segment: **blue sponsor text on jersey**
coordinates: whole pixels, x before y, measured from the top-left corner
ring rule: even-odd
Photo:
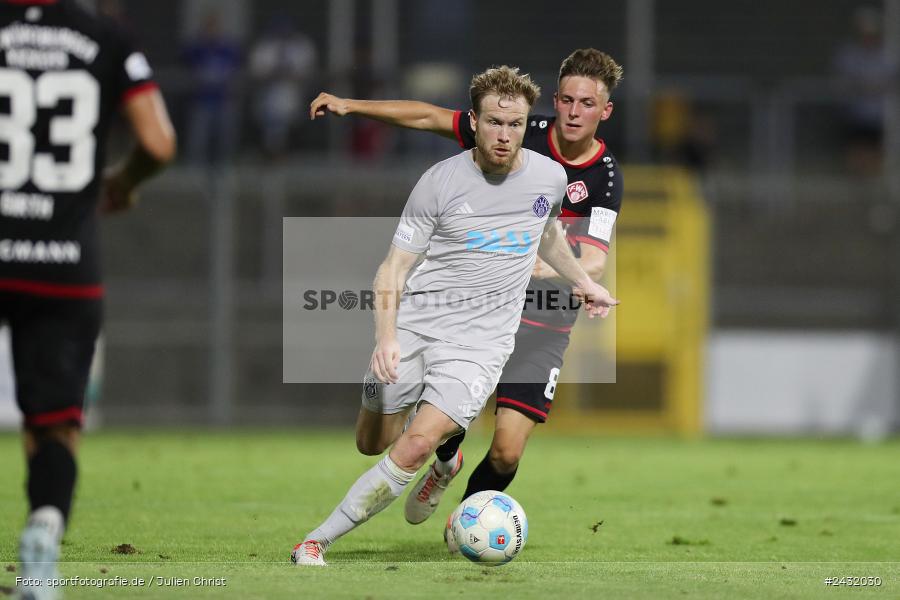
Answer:
[[[476,231],[468,231],[466,235],[467,239],[466,250],[478,250],[488,252],[497,252],[521,255],[528,253],[534,243],[529,232],[520,232],[510,231],[498,233],[495,229],[487,233]]]

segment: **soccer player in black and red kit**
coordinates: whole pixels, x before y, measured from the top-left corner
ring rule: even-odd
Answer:
[[[562,62],[554,100],[555,116],[529,116],[522,146],[553,158],[564,166],[569,182],[560,220],[566,228],[566,235],[584,270],[595,280],[601,277],[623,193],[622,175],[616,160],[603,141],[596,137],[598,125],[610,117],[614,108],[609,96],[622,77],[622,68],[608,55],[593,48],[576,50]],[[547,419],[569,336],[577,316],[577,304],[570,301],[571,291],[551,268],[539,259],[534,270],[513,351],[497,387],[497,412],[494,436],[488,453],[470,477],[464,497],[483,490],[504,490],[513,479],[532,428]],[[327,113],[360,115],[402,127],[425,130],[456,139],[465,148],[473,147],[474,139],[467,114],[416,101],[374,101],[343,99],[323,92],[311,104],[310,115],[312,119]],[[406,518],[412,523],[422,522],[432,514],[449,482],[462,467],[461,434],[438,448],[436,461],[410,492],[406,505]]]
[[[31,511],[19,544],[23,578],[39,582],[55,575],[60,540],[68,518],[76,479],[76,454],[83,417],[83,398],[101,321],[103,290],[100,273],[97,213],[112,213],[132,207],[137,186],[171,160],[175,151],[175,135],[146,59],[114,24],[88,13],[75,0],[0,0],[0,321],[10,327],[17,402],[24,416],[24,445],[27,462],[27,493]],[[113,114],[121,109],[135,136],[137,145],[118,165],[103,173],[106,161],[105,142]],[[22,589],[23,598],[51,597],[53,589],[40,583]]]

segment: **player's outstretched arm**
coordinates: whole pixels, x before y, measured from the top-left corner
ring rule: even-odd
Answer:
[[[605,267],[608,253],[600,248],[590,244],[581,243],[580,246],[580,255],[577,259],[578,262],[591,279],[599,283],[605,271]],[[535,265],[532,275],[532,279],[561,279],[560,275],[542,259],[538,258]]]
[[[103,213],[113,213],[131,208],[136,203],[136,189],[144,181],[157,173],[173,160],[176,152],[176,136],[167,112],[164,100],[158,90],[152,90],[135,96],[127,101],[122,109],[137,141],[136,146],[122,162],[108,170],[104,177],[99,209]]]
[[[392,245],[387,256],[378,269],[373,285],[375,296],[375,331],[376,345],[371,359],[370,368],[377,379],[384,383],[396,383],[399,378],[397,370],[400,358],[400,348],[396,335],[396,320],[400,296],[405,284],[409,271],[418,259],[418,254],[404,250]]]
[[[538,250],[540,258],[547,262],[553,269],[574,286],[574,294],[585,302],[585,307],[591,318],[597,315],[604,318],[608,315],[609,309],[619,303],[604,287],[593,281],[581,266],[570,250],[558,223],[553,223],[547,230],[541,241]]]
[[[453,121],[454,111],[423,102],[404,100],[395,100],[377,101],[340,98],[322,91],[310,106],[310,120],[330,113],[339,116],[354,114],[383,122],[391,125],[405,128],[429,131],[455,140]]]

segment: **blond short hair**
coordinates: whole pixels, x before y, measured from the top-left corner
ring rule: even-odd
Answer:
[[[558,82],[568,76],[583,76],[603,82],[610,94],[623,77],[623,68],[609,55],[593,48],[585,49],[578,49],[571,53],[562,63],[560,68]]]
[[[528,74],[519,74],[519,68],[504,65],[497,67],[493,67],[472,77],[470,88],[470,97],[473,111],[477,114],[480,110],[480,103],[483,97],[490,94],[495,94],[503,98],[514,98],[523,97],[531,108],[540,96],[540,87],[532,80]]]

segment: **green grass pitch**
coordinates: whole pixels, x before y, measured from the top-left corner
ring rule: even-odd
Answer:
[[[331,547],[327,569],[300,569],[289,564],[290,548],[331,511],[355,478],[378,459],[357,454],[351,432],[101,432],[84,439],[74,519],[64,541],[64,577],[144,579],[143,587],[67,587],[65,598],[356,598],[360,599],[453,598],[900,598],[900,441],[865,446],[851,441],[738,440],[682,441],[665,438],[614,438],[535,433],[510,493],[523,504],[529,518],[530,538],[521,555],[509,565],[491,570],[448,555],[440,539],[444,519],[457,501],[465,480],[485,451],[489,438],[474,434],[464,445],[468,463],[433,519],[419,526],[406,525],[402,515],[403,498]],[[17,574],[16,543],[24,516],[23,465],[18,435],[0,434],[0,456],[5,456],[0,504],[0,598],[10,593]],[[825,586],[826,577],[880,577],[880,587]],[[194,585],[194,578],[224,579],[226,586]],[[125,543],[136,551],[131,555],[113,551]]]

